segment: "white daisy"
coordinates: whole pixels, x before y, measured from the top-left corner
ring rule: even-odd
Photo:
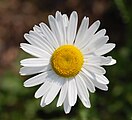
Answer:
[[[102,65],[112,65],[117,62],[110,56],[104,57],[103,55],[111,51],[115,47],[115,43],[106,43],[110,38],[106,35],[106,31],[107,30],[103,29],[97,32],[100,25],[99,19],[90,26],[89,25],[89,17],[84,17],[77,33],[77,29],[78,17],[77,12],[72,12],[68,20],[68,16],[57,11],[54,18],[51,14],[48,18],[50,27],[50,28],[44,23],[40,23],[39,26],[34,25],[33,30],[29,31],[29,34],[24,35],[25,39],[29,42],[29,44],[25,43],[20,44],[21,48],[26,52],[34,56],[36,58],[31,58],[25,59],[20,62],[23,67],[19,70],[21,75],[29,75],[41,73],[25,81],[24,84],[25,87],[30,87],[42,84],[35,94],[35,98],[39,98],[42,97],[40,104],[43,107],[51,103],[59,92],[59,97],[57,103],[57,108],[63,104],[65,113],[69,113],[72,106],[74,106],[77,100],[77,94],[80,99],[85,107],[90,108],[89,91],[93,93],[96,87],[102,90],[108,90],[107,84],[109,83],[108,79],[104,75],[106,72]]]

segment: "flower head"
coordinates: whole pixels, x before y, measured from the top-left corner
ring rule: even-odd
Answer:
[[[98,27],[99,29],[100,21],[96,20],[90,27],[89,24],[89,17],[84,17],[77,32],[78,15],[76,11],[72,12],[68,20],[68,16],[57,11],[54,18],[51,14],[48,18],[50,27],[50,28],[44,23],[40,23],[39,26],[34,25],[33,29],[24,35],[25,39],[29,42],[29,44],[25,43],[20,44],[21,48],[26,52],[34,56],[34,58],[25,59],[20,62],[23,67],[19,70],[21,75],[26,75],[39,74],[31,78],[30,78],[24,82],[24,87],[30,87],[42,84],[35,94],[35,98],[39,98],[42,97],[40,104],[43,107],[51,103],[59,93],[59,97],[57,103],[57,108],[63,104],[65,113],[69,113],[72,106],[74,106],[77,100],[77,96],[79,97],[85,107],[90,108],[89,92],[95,92],[95,87],[96,87],[102,90],[108,90],[107,84],[109,83],[108,79],[104,75],[106,72],[102,65],[112,65],[117,62],[110,56],[104,57],[103,55],[111,51],[115,47],[115,43],[107,43],[110,38],[106,35],[106,31],[107,30],[103,29],[97,32]]]

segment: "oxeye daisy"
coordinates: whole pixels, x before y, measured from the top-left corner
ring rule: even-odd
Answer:
[[[108,90],[107,84],[109,83],[108,79],[104,75],[106,72],[102,66],[107,65],[112,65],[117,62],[110,56],[102,56],[111,51],[115,47],[115,43],[107,43],[110,38],[106,35],[106,30],[102,29],[96,32],[100,25],[99,19],[90,26],[89,25],[89,17],[84,17],[77,32],[77,28],[78,18],[77,12],[73,11],[70,16],[70,18],[65,14],[61,14],[61,12],[57,11],[54,18],[52,15],[48,15],[49,27],[44,23],[40,23],[39,26],[35,25],[32,30],[25,34],[24,37],[30,44],[25,43],[21,43],[20,46],[24,51],[35,57],[33,58],[24,59],[20,62],[23,67],[19,70],[21,75],[28,75],[39,74],[31,78],[30,78],[24,82],[24,87],[31,87],[42,84],[35,94],[35,98],[41,98],[40,105],[43,107],[51,103],[55,98],[58,94],[57,108],[63,104],[65,113],[69,113],[72,106],[74,106],[77,100],[77,96],[79,97],[83,104],[86,108],[90,108],[89,92],[95,92],[96,87],[104,91]]]

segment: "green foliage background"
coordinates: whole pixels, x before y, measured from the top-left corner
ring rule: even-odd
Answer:
[[[35,91],[40,87],[38,86],[31,88],[23,88],[23,81],[32,76],[25,77],[21,77],[18,72],[20,67],[19,62],[22,59],[27,57],[28,55],[20,50],[18,50],[18,55],[16,59],[11,63],[13,67],[6,68],[0,76],[0,120],[118,120],[116,119],[123,120],[132,120],[132,63],[132,8],[132,2],[128,0],[115,0],[110,2],[111,6],[108,10],[112,13],[114,10],[118,11],[118,15],[122,22],[120,25],[123,30],[124,38],[117,41],[117,37],[111,37],[116,35],[108,28],[109,34],[111,39],[114,38],[111,41],[117,44],[116,48],[110,53],[107,55],[111,55],[117,60],[117,64],[113,66],[105,67],[107,71],[106,75],[110,81],[109,88],[110,89],[106,92],[97,89],[95,93],[90,95],[90,99],[92,107],[90,109],[86,109],[78,98],[76,105],[72,109],[71,114],[65,115],[63,111],[63,107],[56,108],[56,103],[57,99],[52,103],[44,108],[41,108],[39,104],[40,99],[35,99],[34,96]],[[100,27],[112,27],[117,25],[110,23],[110,25],[104,24]],[[111,19],[105,19],[107,20],[102,19],[102,21],[108,22],[115,18],[111,15]],[[51,11],[57,11],[54,9],[52,10],[48,10]],[[118,33],[120,37],[122,33]],[[62,10],[65,12],[65,9]],[[125,26],[124,28],[121,26]],[[121,31],[117,28],[119,31]],[[106,15],[107,17],[107,12]]]

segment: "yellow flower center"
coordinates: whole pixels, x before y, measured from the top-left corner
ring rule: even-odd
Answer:
[[[79,73],[82,67],[84,61],[83,60],[83,55],[80,50],[76,47],[72,45],[64,45],[55,50],[51,58],[51,64],[53,69],[56,73],[57,74],[63,77],[73,77]]]

